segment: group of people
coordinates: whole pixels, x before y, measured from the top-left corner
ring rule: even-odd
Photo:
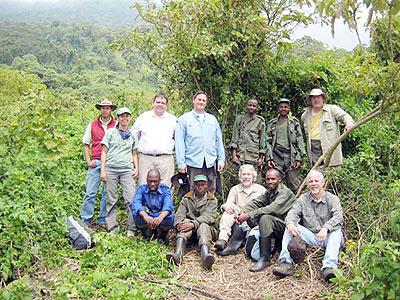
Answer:
[[[300,122],[290,113],[290,100],[283,98],[277,102],[278,116],[266,124],[263,118],[257,115],[258,103],[255,99],[248,100],[246,113],[236,117],[229,149],[231,161],[238,169],[240,183],[232,187],[225,202],[221,207],[222,215],[218,225],[218,202],[215,196],[217,178],[225,166],[225,150],[220,126],[216,118],[206,111],[208,99],[206,92],[199,91],[192,97],[193,109],[178,118],[167,112],[168,97],[161,93],[154,96],[151,110],[141,114],[130,129],[131,112],[126,106],[117,110],[117,121],[111,116],[116,106],[106,98],[96,105],[101,115],[87,125],[83,140],[85,157],[88,167],[86,191],[81,212],[81,220],[88,224],[93,223],[94,209],[97,191],[102,181],[102,194],[98,224],[105,225],[110,234],[120,231],[116,208],[119,182],[127,211],[126,234],[132,238],[140,232],[145,239],[157,238],[161,242],[167,244],[167,236],[172,228],[176,233],[176,247],[174,252],[167,255],[167,259],[176,264],[181,264],[188,241],[197,241],[200,249],[202,264],[205,268],[211,268],[215,259],[211,251],[213,244],[219,256],[234,255],[243,245],[247,255],[257,261],[249,270],[255,272],[260,271],[271,265],[271,257],[276,251],[281,250],[277,265],[272,272],[279,277],[292,275],[294,263],[299,263],[304,260],[306,245],[315,245],[326,249],[322,269],[324,279],[328,281],[334,276],[334,270],[337,266],[339,249],[343,243],[342,227],[343,217],[339,199],[324,189],[324,176],[322,172],[311,170],[306,179],[309,191],[296,199],[294,193],[300,185],[300,168],[306,153]],[[302,118],[309,160],[314,164],[340,134],[340,124],[347,130],[355,123],[350,115],[336,105],[326,104],[326,96],[321,89],[312,89],[307,99],[310,105],[303,114]],[[178,172],[189,180],[190,191],[183,196],[175,211],[171,188],[171,179],[175,171],[175,159]],[[340,144],[332,156],[330,167],[342,164]],[[135,178],[139,184],[135,189]]]

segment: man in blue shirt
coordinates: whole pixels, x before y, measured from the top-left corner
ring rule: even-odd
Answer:
[[[157,237],[162,243],[166,244],[168,231],[173,228],[174,217],[173,212],[174,211],[172,198],[170,188],[166,185],[162,183],[160,185],[160,175],[159,171],[155,169],[150,169],[147,175],[147,183],[138,186],[135,195],[131,204],[131,211],[137,228],[141,230],[143,235],[146,239],[150,239],[153,237]]]
[[[205,92],[199,91],[193,97],[193,110],[184,114],[179,118],[175,134],[175,148],[177,165],[180,173],[188,173],[189,175],[191,188],[193,188],[193,178],[197,175],[205,174],[208,178],[208,191],[214,193],[216,189],[216,183],[217,171],[220,172],[224,169],[225,156],[222,135],[219,123],[215,117],[205,111],[208,99]]]

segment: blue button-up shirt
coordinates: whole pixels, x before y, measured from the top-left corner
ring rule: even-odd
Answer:
[[[184,114],[179,118],[175,134],[175,148],[177,164],[178,168],[189,166],[197,168],[202,168],[205,160],[207,168],[212,167],[217,159],[219,164],[224,164],[225,159],[225,155],[221,130],[217,119],[212,115],[208,113],[204,113],[205,115],[203,121],[201,121],[198,115],[193,110]]]
[[[146,184],[139,185],[136,190],[136,192],[131,204],[132,214],[135,216],[139,214],[139,212],[144,211],[149,214],[155,213],[159,213],[163,211],[169,211],[171,216],[173,213],[173,202],[170,189],[166,184],[161,183],[158,188],[156,192],[151,192],[148,185]]]

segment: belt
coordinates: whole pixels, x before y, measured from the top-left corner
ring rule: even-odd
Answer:
[[[141,154],[154,157],[157,157],[165,155],[173,155],[171,154],[151,154],[141,153]]]

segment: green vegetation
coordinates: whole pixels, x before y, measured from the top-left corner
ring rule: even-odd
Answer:
[[[177,114],[189,108],[191,101],[186,101],[194,90],[203,89],[211,95],[211,108],[217,115],[224,129],[225,141],[229,141],[233,116],[242,110],[248,97],[256,97],[261,100],[262,113],[267,120],[275,114],[275,100],[282,96],[291,99],[295,116],[301,115],[306,94],[313,86],[320,86],[327,90],[330,102],[340,105],[357,120],[378,106],[385,113],[356,130],[343,143],[346,159],[343,167],[330,171],[329,188],[340,195],[346,215],[347,251],[342,253],[342,273],[332,297],[346,298],[351,292],[353,299],[399,299],[400,231],[400,148],[399,81],[398,43],[399,21],[382,6],[380,10],[384,17],[373,24],[373,40],[370,48],[357,47],[354,51],[329,50],[319,43],[308,38],[292,43],[286,41],[293,25],[310,22],[310,18],[297,10],[295,1],[282,0],[269,4],[257,1],[202,1],[170,1],[160,9],[153,6],[137,8],[144,21],[153,21],[144,29],[143,25],[129,33],[126,29],[111,29],[96,25],[63,23],[56,21],[51,24],[31,23],[3,23],[0,29],[0,105],[2,109],[0,144],[0,283],[0,299],[58,298],[103,299],[162,299],[169,293],[164,285],[154,285],[142,282],[138,278],[169,278],[168,263],[164,260],[166,248],[158,244],[129,239],[122,234],[111,236],[101,232],[95,234],[96,248],[80,252],[69,249],[64,218],[69,215],[78,216],[84,190],[86,168],[82,153],[81,139],[84,127],[98,113],[92,105],[104,96],[119,105],[130,106],[134,117],[149,108],[151,96],[161,86],[172,95],[171,109]],[[321,2],[318,6],[322,14],[335,12]],[[280,11],[274,17],[270,13],[278,7],[292,8]]]

